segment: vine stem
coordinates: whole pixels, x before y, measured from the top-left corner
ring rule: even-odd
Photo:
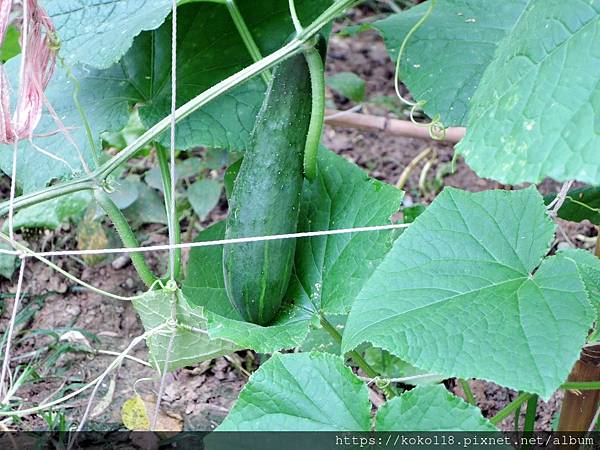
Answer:
[[[177,123],[182,120],[203,106],[226,92],[276,64],[304,50],[304,44],[323,27],[346,9],[361,2],[356,0],[339,0],[334,3],[309,25],[300,34],[285,45],[267,56],[216,84],[178,108],[173,115]],[[122,164],[133,156],[159,135],[168,129],[171,124],[172,116],[168,115],[148,130],[137,139],[90,174],[77,179],[17,198],[12,202],[4,202],[0,204],[0,215],[6,214],[11,207],[15,210],[63,195],[81,190],[94,188],[99,182],[105,179]]]
[[[241,38],[254,63],[262,59],[262,55],[242,15],[237,5],[235,0],[224,0],[235,26]],[[270,83],[271,76],[268,71],[261,72],[261,76],[266,85]]]
[[[181,235],[180,224],[175,210],[175,218],[171,209],[172,199],[172,188],[171,190],[172,179],[166,152],[162,146],[157,145],[156,150],[163,186],[167,216],[168,227],[174,235],[174,240],[177,245],[181,242]],[[173,279],[178,279],[181,271],[181,248],[175,248],[171,250],[174,252],[174,260],[169,270],[169,277]]]
[[[371,367],[357,351],[353,350],[348,352],[348,354],[353,361],[361,368],[366,375],[372,379],[376,379],[379,378],[379,374]],[[342,344],[342,336],[328,320],[321,314],[319,314],[320,323],[325,331],[327,331],[337,344]],[[388,400],[396,396],[389,384],[381,388],[385,393]]]
[[[117,206],[103,190],[99,189],[94,189],[94,195],[95,199],[101,207],[107,214],[113,223],[125,247],[132,248],[139,247],[139,243],[136,237],[123,214]],[[156,277],[148,266],[142,253],[134,253],[130,254],[132,262],[138,274],[147,287],[152,286],[156,281]]]

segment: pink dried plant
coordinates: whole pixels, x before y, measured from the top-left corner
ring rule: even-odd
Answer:
[[[0,65],[0,143],[9,144],[31,137],[40,120],[44,101],[44,92],[52,76],[56,61],[55,29],[50,18],[36,0],[25,0],[26,5],[21,36],[21,43],[23,63],[20,79],[19,91],[16,109],[11,118],[10,109],[10,88],[4,68]],[[0,0],[0,42],[3,42],[8,24],[12,0]]]

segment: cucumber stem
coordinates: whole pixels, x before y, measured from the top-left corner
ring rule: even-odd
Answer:
[[[315,47],[311,47],[304,52],[307,63],[309,67],[312,92],[312,96],[311,117],[308,130],[304,154],[304,173],[306,178],[310,181],[315,180],[317,169],[317,156],[323,129],[325,106],[325,79],[323,61],[321,56]]]
[[[98,188],[93,191],[95,199],[108,216],[113,223],[118,234],[126,248],[136,248],[140,246],[136,237],[121,211],[107,194],[102,189]],[[151,287],[156,280],[156,278],[147,264],[142,253],[133,252],[130,255],[132,262],[138,274],[147,287]]]
[[[181,234],[179,221],[177,217],[173,217],[171,210],[171,180],[170,169],[166,149],[159,145],[156,145],[156,152],[160,170],[161,177],[163,185],[163,189],[169,232],[174,234],[175,244],[181,244]],[[168,277],[176,280],[179,279],[181,270],[181,249],[174,249],[174,260],[171,267],[171,262],[170,264]]]

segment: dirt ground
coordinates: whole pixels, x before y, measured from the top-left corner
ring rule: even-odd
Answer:
[[[96,350],[121,352],[143,329],[130,303],[107,299],[78,287],[40,263],[28,262],[25,271],[25,297],[21,306],[32,314],[18,326],[17,331],[58,329],[68,327],[81,330],[81,334],[68,333],[62,342],[69,342],[84,351],[66,352],[53,361],[40,360],[47,373],[40,373],[40,381],[28,384],[17,394],[27,404],[38,402],[67,385],[91,380],[105,369],[113,356],[84,350],[89,345]],[[396,183],[404,167],[427,146],[434,146],[438,157],[429,170],[424,192],[418,188],[423,162],[411,174],[405,187],[407,193],[406,204],[431,201],[442,184],[472,191],[503,187],[494,182],[480,179],[459,160],[455,172],[445,176],[454,151],[449,145],[340,128],[327,127],[325,131],[325,145],[364,168],[376,178]],[[208,430],[218,425],[226,415],[247,379],[247,372],[239,367],[257,367],[254,353],[246,351],[179,370],[169,375],[162,408],[175,427],[190,430]],[[393,95],[393,66],[379,37],[372,31],[353,37],[332,36],[327,66],[328,74],[346,71],[354,72],[367,81],[367,96]],[[136,392],[151,401],[158,386],[152,370],[133,360],[125,360],[114,379],[108,379],[97,397],[105,407],[97,409],[88,423],[88,428],[115,429],[121,427],[120,410],[123,402]],[[98,267],[86,268],[76,259],[61,258],[53,260],[72,273],[107,291],[130,296],[143,291],[143,287],[130,264],[120,268],[109,261]],[[484,415],[492,416],[516,396],[516,392],[482,381],[472,381],[472,387]],[[34,248],[50,250],[76,248],[72,225],[55,232],[26,235]],[[30,353],[45,345],[57,348],[56,339],[42,334],[33,335],[29,332],[15,346],[12,356],[25,361]],[[596,228],[589,224],[565,224],[566,233],[576,245],[589,247]],[[539,404],[536,428],[549,431],[554,414],[560,406],[561,399],[558,393],[547,403]],[[88,398],[84,395],[73,399],[66,407],[67,417],[76,423]],[[144,227],[145,244],[167,242],[164,227]],[[40,415],[26,416],[17,426],[23,429],[42,429],[48,426]],[[202,225],[206,226],[226,215],[226,204],[223,198],[219,205]],[[13,306],[11,298],[4,298],[6,306],[0,320],[0,329],[4,329]],[[148,360],[147,349],[142,344],[131,353],[133,357]],[[355,106],[334,94],[332,98],[339,110]],[[166,254],[156,254],[151,262],[153,266],[165,267]],[[0,282],[0,293],[12,293],[16,282]],[[387,112],[382,108],[366,104],[362,111],[379,115]],[[512,431],[514,422],[512,416],[501,423],[501,428]],[[549,192],[557,189],[554,183],[545,183],[541,188]],[[365,20],[364,11],[356,10],[354,20]],[[451,390],[462,396],[460,387],[452,385]],[[111,380],[115,386],[114,393],[110,394]],[[42,300],[35,297],[49,292]],[[6,182],[6,178],[2,181],[4,193]],[[84,330],[97,338],[85,334]]]

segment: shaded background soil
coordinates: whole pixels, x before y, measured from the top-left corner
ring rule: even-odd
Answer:
[[[41,263],[28,261],[25,271],[25,296],[21,308],[31,313],[17,328],[18,338],[12,355],[16,362],[29,360],[32,352],[45,346],[56,349],[60,342],[44,334],[33,335],[26,330],[46,330],[66,328],[81,330],[81,335],[63,334],[63,343],[72,344],[72,349],[53,360],[44,361],[43,354],[39,359],[41,370],[39,381],[27,384],[17,395],[27,404],[39,402],[68,385],[90,381],[105,369],[113,356],[101,353],[96,350],[119,352],[144,331],[130,303],[112,300],[80,288]],[[431,201],[442,186],[453,186],[471,191],[508,187],[477,177],[459,158],[454,173],[447,173],[454,149],[449,145],[348,129],[326,127],[324,141],[326,146],[368,171],[371,176],[395,184],[404,168],[427,146],[435,147],[437,158],[431,165],[424,190],[419,188],[419,180],[424,162],[418,165],[407,180],[405,205]],[[163,403],[165,418],[173,429],[208,430],[218,425],[226,415],[252,370],[258,367],[259,355],[245,351],[179,370],[169,375]],[[332,36],[326,73],[354,72],[367,81],[367,97],[393,95],[393,65],[378,34],[368,31],[353,37]],[[136,392],[151,402],[157,388],[156,375],[151,369],[133,360],[125,360],[115,377],[107,379],[97,398],[107,405],[98,409],[87,425],[93,428],[121,426],[120,410],[122,403]],[[86,267],[76,258],[53,258],[61,267],[104,290],[128,296],[143,292],[143,286],[129,263],[122,265],[122,258],[94,267]],[[515,392],[484,381],[471,381],[478,405],[486,416],[491,416],[516,397]],[[76,248],[74,227],[67,225],[55,232],[28,233],[24,238],[37,250]],[[596,228],[590,224],[561,223],[574,245],[589,248],[593,245]],[[560,406],[562,394],[558,393],[547,403],[539,403],[536,429],[549,430],[554,414]],[[13,304],[9,294],[15,292],[15,278],[0,283],[6,306],[0,319],[0,329],[5,329]],[[142,230],[146,238],[145,245],[168,242],[163,226],[148,226]],[[63,409],[74,423],[79,419],[88,397],[84,395],[73,399]],[[26,429],[44,429],[48,425],[40,415],[30,415],[16,425],[5,422],[6,426]],[[205,226],[226,216],[226,204],[223,197],[220,204],[201,225]],[[354,23],[372,19],[376,11],[364,8],[352,11]],[[337,109],[348,109],[354,105],[334,93],[329,94]],[[152,267],[166,267],[166,254],[154,254],[151,260]],[[383,115],[391,112],[366,103],[362,112]],[[147,349],[140,345],[131,355],[147,362]],[[556,192],[557,185],[548,181],[539,188],[545,192]],[[501,423],[501,428],[512,431],[514,422],[512,416]],[[8,181],[5,177],[0,182],[3,197],[8,197]],[[460,387],[449,380],[450,389],[458,395],[463,395]],[[113,395],[109,395],[111,379],[115,386]],[[94,334],[98,341],[87,335],[84,331]],[[557,240],[556,246],[566,245]]]

